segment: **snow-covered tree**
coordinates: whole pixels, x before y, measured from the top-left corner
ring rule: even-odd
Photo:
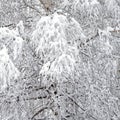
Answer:
[[[33,33],[33,42],[36,53],[37,54],[39,54],[41,58],[41,60],[44,60],[44,63],[40,73],[50,74],[51,75],[53,74],[58,75],[63,73],[64,72],[68,73],[74,71],[74,67],[77,60],[77,58],[78,52],[77,43],[84,42],[85,38],[85,37],[81,28],[79,24],[74,18],[66,18],[68,17],[64,14],[60,13],[61,14],[56,13],[50,16],[48,16],[42,17],[39,21],[36,27],[36,29]]]
[[[7,88],[9,88],[9,86],[13,84],[15,80],[19,77],[20,74],[18,70],[14,65],[10,58],[9,57],[7,50],[8,49],[4,46],[6,45],[1,45],[0,56],[0,91],[3,92],[5,92],[3,91]]]
[[[7,48],[8,49],[8,53],[13,60],[15,60],[20,54],[21,53],[23,40],[20,36],[20,34],[18,30],[11,30],[7,28],[0,28],[0,42],[4,44]]]
[[[46,120],[116,120],[120,119],[120,76],[120,18],[120,4],[119,0],[46,0],[24,0],[8,2],[3,0],[0,3],[2,9],[1,14],[1,24],[4,26],[11,26],[11,20],[15,22],[24,19],[24,21],[16,25],[16,29],[0,28],[0,45],[1,43],[0,52],[0,84],[1,82],[0,90],[0,120],[40,120],[38,119]],[[9,4],[18,6],[17,11],[11,10],[8,16],[6,14],[9,10]],[[16,17],[18,16],[17,12],[19,12],[22,16]],[[30,18],[26,23],[25,19]],[[36,21],[37,23],[36,27],[35,27]],[[8,25],[4,24],[8,22]]]

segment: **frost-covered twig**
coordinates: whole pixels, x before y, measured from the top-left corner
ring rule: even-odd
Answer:
[[[67,96],[71,101],[75,103],[75,105],[77,105],[81,110],[85,112],[86,110],[75,101],[70,95],[64,93],[61,95],[66,96]],[[94,115],[89,114],[91,118],[92,117],[94,120],[99,120],[93,116]]]
[[[25,1],[27,0],[23,0],[24,4],[28,7],[32,9],[41,14],[41,12],[39,11],[40,10],[35,7],[31,5],[27,2]]]
[[[53,104],[53,100],[51,103],[51,101],[49,102],[45,105],[40,108],[31,118],[31,120],[33,120],[35,117],[36,116],[40,113],[47,109],[50,109],[51,108],[51,104]]]

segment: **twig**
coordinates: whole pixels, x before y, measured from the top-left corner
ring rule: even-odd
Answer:
[[[79,105],[74,99],[69,96],[67,97],[72,101],[80,108],[82,109],[80,110],[87,111]],[[92,117],[94,120],[99,120],[93,116],[94,115],[89,114],[91,118]]]
[[[94,34],[94,35],[86,39],[86,42],[88,42],[92,40],[98,36],[99,36],[98,31]]]
[[[4,27],[8,27],[15,26],[15,24],[13,23],[10,24],[1,26]]]
[[[42,4],[44,8],[45,10],[46,8],[42,0],[39,0],[40,4]]]
[[[90,58],[90,56],[84,52],[80,50],[80,54],[81,53]]]
[[[48,8],[50,7],[47,7],[43,1],[44,0],[39,0],[40,4],[42,5],[46,15],[47,15],[49,14],[47,13],[52,11]]]
[[[35,100],[42,99],[45,98],[44,99],[48,97],[49,96],[42,96],[44,97],[41,96],[37,97],[31,98],[24,99],[27,100]]]
[[[34,7],[26,2],[27,1],[23,0],[24,4],[28,7],[32,9],[41,14],[41,12],[35,7]]]
[[[44,106],[46,107],[43,107],[32,116],[31,120],[33,120],[35,116],[36,116],[40,113],[46,109],[48,109],[48,106]]]
[[[77,105],[81,110],[85,112],[86,110],[79,105],[72,97],[66,94],[62,94],[64,97],[64,95],[68,97],[71,101],[75,103],[75,105]],[[95,120],[99,120],[93,116],[94,115],[89,114],[89,116],[93,118]]]
[[[36,116],[43,111],[52,107],[49,105],[53,104],[54,101],[51,101],[47,103],[46,106],[44,106],[34,114],[31,118],[31,120],[33,120],[35,116]]]

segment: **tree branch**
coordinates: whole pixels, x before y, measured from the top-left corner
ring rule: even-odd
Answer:
[[[27,100],[34,100],[43,99],[44,97],[44,99],[49,97],[46,95],[45,96],[41,96],[29,98],[24,99]]]
[[[48,109],[48,107],[46,106],[44,107],[43,107],[32,116],[31,120],[33,120],[35,116],[36,116],[40,113],[46,109]]]
[[[11,27],[11,26],[15,27],[15,24],[13,23],[10,24],[1,26],[4,27]]]
[[[50,2],[50,0],[45,3],[46,2],[42,2],[45,0],[39,0],[40,4],[42,4],[44,8],[43,9],[47,12],[51,12],[50,8],[52,4],[53,6],[54,4]]]
[[[64,94],[61,95],[66,96],[76,105],[83,111],[85,112],[86,110],[82,107],[69,95],[64,93]],[[93,116],[94,115],[89,114],[89,116],[95,120],[99,120]]]
[[[34,114],[31,118],[31,120],[33,120],[35,117],[36,116],[43,111],[47,109],[50,109],[52,107],[49,105],[53,104],[54,101],[51,101],[47,103],[46,106],[44,106]]]
[[[41,12],[35,7],[34,7],[26,2],[26,0],[23,0],[24,4],[28,7],[32,9],[41,14]]]

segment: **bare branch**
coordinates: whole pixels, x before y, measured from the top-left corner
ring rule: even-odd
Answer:
[[[48,107],[46,106],[44,107],[43,107],[32,116],[31,120],[33,120],[35,116],[36,116],[40,113],[46,109],[48,109]]]
[[[15,24],[13,23],[10,24],[1,26],[4,27],[15,27]]]
[[[53,104],[54,101],[52,99],[51,101],[46,104],[46,105],[41,107],[41,109],[36,112],[31,118],[31,120],[33,120],[35,116],[36,116],[43,111],[47,109],[50,109],[52,104]]]
[[[43,99],[44,97],[44,99],[49,97],[46,95],[44,96],[42,96],[30,98],[24,99],[27,100],[34,100]]]

